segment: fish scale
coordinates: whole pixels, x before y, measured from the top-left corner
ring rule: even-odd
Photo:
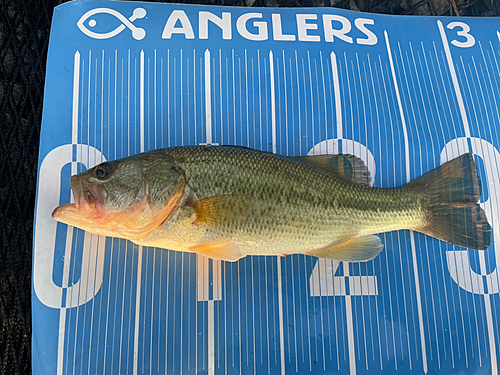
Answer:
[[[327,246],[339,239],[347,236],[373,234],[385,231],[414,227],[423,220],[418,194],[411,190],[385,189],[376,189],[340,182],[332,173],[292,159],[254,151],[220,147],[205,148],[189,147],[166,151],[176,160],[186,160],[178,165],[185,171],[188,183],[200,199],[215,196],[241,195],[254,197],[259,205],[245,220],[239,221],[229,218],[216,226],[224,239],[232,240],[251,245],[243,247],[250,252],[258,244],[261,255],[302,253]],[[215,176],[208,180],[205,176]]]
[[[400,188],[375,188],[367,186],[369,173],[361,160],[351,155],[333,155],[291,158],[240,147],[216,146],[188,146],[155,150],[113,162],[107,162],[72,178],[73,188],[80,189],[74,194],[84,212],[74,205],[61,206],[52,214],[56,219],[96,233],[130,239],[137,244],[197,253],[211,258],[233,261],[247,255],[282,255],[299,253],[346,261],[366,261],[374,258],[384,247],[376,233],[405,229],[416,230],[455,244],[476,249],[486,249],[490,243],[491,230],[484,213],[477,203],[480,197],[480,182],[472,155],[466,153]]]

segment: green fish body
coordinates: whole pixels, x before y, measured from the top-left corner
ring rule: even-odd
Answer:
[[[369,187],[369,174],[363,161],[351,155],[327,155],[291,158],[240,147],[220,146],[190,146],[157,150],[102,164],[71,179],[76,204],[58,207],[52,215],[55,219],[97,234],[126,238],[138,244],[196,253],[216,259],[235,261],[247,255],[275,255],[304,254],[346,261],[367,261],[373,259],[383,247],[377,233],[399,230],[415,230],[454,244],[480,250],[486,249],[490,245],[491,230],[483,210],[478,205],[481,189],[476,167],[472,155],[466,154],[443,165],[401,188],[386,189]]]

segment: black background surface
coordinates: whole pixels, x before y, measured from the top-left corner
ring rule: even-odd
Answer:
[[[32,241],[38,154],[46,60],[52,14],[54,7],[64,2],[63,0],[0,0],[0,321],[1,325],[0,340],[0,374],[31,374],[31,297]],[[352,10],[392,14],[447,16],[451,15],[470,16],[500,16],[500,0],[213,0],[209,1],[177,1],[189,3],[220,5],[294,7],[329,6]]]

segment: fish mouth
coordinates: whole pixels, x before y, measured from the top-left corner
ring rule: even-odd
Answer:
[[[72,190],[75,203],[62,205],[58,207],[53,211],[52,216],[54,219],[60,222],[79,227],[89,226],[87,225],[93,221],[101,219],[105,217],[106,213],[104,206],[104,199],[106,192],[101,186],[91,183],[77,176],[72,176],[70,179],[70,183]]]
[[[68,216],[69,215],[74,215],[78,214],[78,211],[75,204],[73,203],[71,204],[67,204],[59,206],[52,212],[52,216],[55,220],[59,221],[63,221],[64,217]]]
[[[76,209],[79,215],[84,216],[92,216],[95,218],[105,216],[104,201],[104,196],[105,192],[102,186],[86,181],[88,180],[82,179],[77,175],[70,178],[70,183],[72,190]]]
[[[79,228],[84,230],[88,230],[93,233],[107,235],[107,232],[101,232],[98,224],[92,217],[92,213],[90,216],[83,216],[79,214],[78,209],[75,203],[58,206],[52,213],[52,218],[59,222]],[[98,222],[101,220],[96,220]]]
[[[104,200],[105,192],[101,186],[91,183],[83,179],[77,175],[70,178],[70,183],[75,203],[60,206],[55,209],[52,215],[56,220],[70,216],[78,216],[90,219],[97,219],[105,216]]]

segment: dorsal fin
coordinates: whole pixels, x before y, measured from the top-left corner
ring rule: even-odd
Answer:
[[[369,186],[371,179],[368,169],[362,159],[350,154],[338,154],[336,155],[326,155],[304,156],[296,157],[296,158],[310,163],[318,167],[329,171],[341,180],[352,183]]]
[[[275,155],[273,152],[253,149],[249,147],[237,145],[221,145],[217,147],[229,148],[238,149],[245,151],[249,151],[262,153],[266,154]]]

